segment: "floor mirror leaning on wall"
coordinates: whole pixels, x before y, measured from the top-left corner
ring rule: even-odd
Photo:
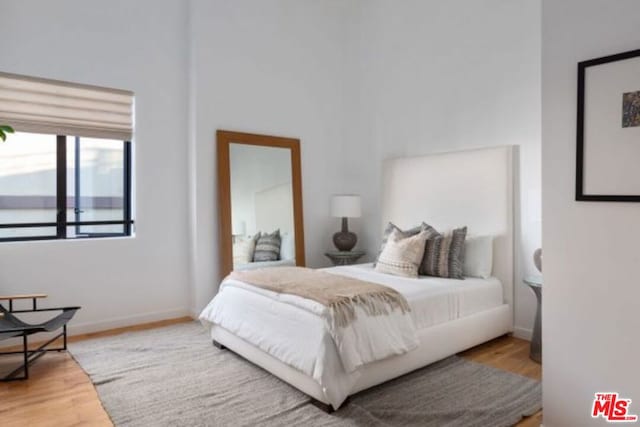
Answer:
[[[223,277],[233,270],[247,270],[267,267],[305,265],[300,149],[299,139],[217,130],[217,143],[218,187],[220,230],[221,273]]]

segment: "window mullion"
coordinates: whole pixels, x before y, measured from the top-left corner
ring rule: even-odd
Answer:
[[[131,180],[131,165],[132,161],[131,156],[131,141],[124,141],[124,154],[123,158],[124,164],[124,189],[123,197],[124,195],[123,206],[124,233],[127,237],[131,235],[131,221],[132,217],[131,212],[131,193],[132,189]]]
[[[57,181],[56,187],[57,199],[56,207],[57,205],[57,238],[64,239],[67,237],[67,216],[66,212],[67,186],[67,182],[66,135],[57,135],[57,153],[56,157],[57,161],[56,171]]]
[[[75,222],[79,222],[82,220],[81,215],[82,212],[81,207],[81,180],[80,137],[76,136],[74,140],[74,182],[75,186],[74,191],[74,216]],[[76,236],[81,234],[81,226],[76,224],[75,229]]]

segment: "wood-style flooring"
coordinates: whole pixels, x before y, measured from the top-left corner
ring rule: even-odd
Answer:
[[[89,426],[93,427],[112,426],[111,421],[101,405],[96,392],[88,377],[68,353],[51,352],[42,357],[30,368],[30,380],[5,383],[0,383],[0,425],[4,427],[46,427]],[[529,342],[505,336],[473,348],[460,354],[467,359],[536,379],[541,380],[541,366],[528,358]],[[81,335],[69,338],[73,341],[159,327],[192,320],[186,317],[97,333]],[[519,427],[538,427],[542,421],[542,410],[536,414],[521,421]]]

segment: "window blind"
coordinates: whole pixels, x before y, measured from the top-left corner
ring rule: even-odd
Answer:
[[[133,132],[133,109],[134,93],[129,91],[113,89],[5,73],[0,73],[0,124],[8,124],[18,131],[127,140],[131,140]]]

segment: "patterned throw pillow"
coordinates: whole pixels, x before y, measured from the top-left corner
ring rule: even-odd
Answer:
[[[424,230],[410,237],[405,237],[400,230],[393,230],[389,236],[383,250],[378,259],[375,269],[376,271],[406,277],[418,277],[418,269],[424,253],[425,245],[429,232]]]
[[[261,233],[256,243],[253,258],[253,262],[275,261],[279,260],[281,241],[280,233],[279,229],[270,234]]]
[[[428,239],[433,235],[438,235],[439,233],[432,227],[424,222],[420,225],[404,231],[391,222],[389,222],[385,228],[381,245],[377,256],[373,266],[375,266],[378,260],[386,245],[390,235],[395,231],[399,233],[402,238],[405,238],[417,235],[419,233],[424,230],[428,231]]]
[[[237,238],[238,239],[233,245],[233,259],[234,265],[239,265],[248,263],[252,261],[253,259],[257,237],[256,236],[247,239]]]
[[[443,235],[439,233],[427,239],[423,258],[419,270],[419,274],[446,278],[463,279],[464,253],[464,244],[468,227],[463,227],[454,230]]]

